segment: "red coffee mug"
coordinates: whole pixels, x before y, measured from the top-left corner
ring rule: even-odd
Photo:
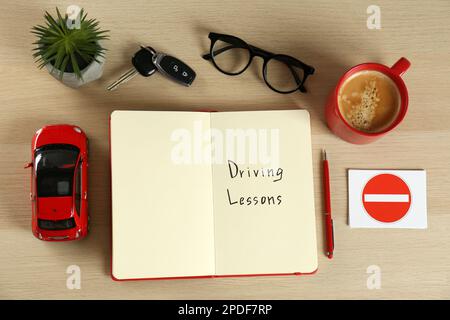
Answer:
[[[336,86],[329,96],[325,111],[327,124],[331,131],[344,140],[356,144],[366,144],[374,141],[378,139],[394,129],[404,118],[406,114],[408,106],[408,93],[407,88],[401,76],[410,66],[410,62],[405,58],[402,57],[391,67],[376,63],[366,63],[360,64],[351,68],[341,77]],[[382,73],[391,78],[397,87],[400,94],[400,109],[397,117],[390,126],[380,132],[370,133],[356,129],[349,124],[341,113],[338,104],[338,93],[344,81],[354,74],[361,71],[377,71]]]

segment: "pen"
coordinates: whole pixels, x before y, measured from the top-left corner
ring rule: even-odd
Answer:
[[[323,182],[325,205],[325,222],[327,246],[327,255],[330,260],[333,256],[334,246],[334,231],[333,222],[331,214],[331,202],[329,174],[329,167],[326,152],[324,148],[322,151],[323,157]]]

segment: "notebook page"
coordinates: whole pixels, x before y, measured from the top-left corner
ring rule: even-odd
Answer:
[[[212,177],[210,164],[189,162],[189,157],[194,155],[192,140],[196,126],[206,130],[210,127],[209,113],[191,112],[125,111],[114,111],[111,116],[112,199],[113,249],[112,273],[115,278],[122,279],[194,276],[210,275],[214,273],[214,247],[212,201]],[[178,164],[183,161],[187,163]]]
[[[311,145],[309,113],[303,110],[287,110],[285,111],[227,112],[211,114],[211,127],[218,129],[216,136],[213,140],[216,149],[213,168],[213,184],[216,262],[216,275],[297,273],[313,273],[317,268],[317,254]],[[251,158],[251,152],[255,136],[259,147],[258,156]],[[244,156],[238,150],[245,139]],[[238,140],[237,136],[241,137],[244,132],[244,140]],[[234,140],[234,147],[229,146],[230,142]],[[221,157],[223,163],[217,163]],[[235,139],[230,138],[234,133]]]

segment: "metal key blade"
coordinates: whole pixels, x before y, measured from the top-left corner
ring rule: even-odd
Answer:
[[[108,91],[112,91],[116,89],[122,84],[132,79],[138,72],[135,68],[132,68],[126,72],[118,79],[108,86],[107,89]]]

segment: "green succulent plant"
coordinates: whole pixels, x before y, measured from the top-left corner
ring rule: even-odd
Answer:
[[[106,49],[101,46],[99,42],[101,40],[108,39],[107,30],[100,30],[99,23],[96,19],[86,19],[87,15],[82,8],[79,14],[80,23],[78,27],[72,28],[67,25],[68,15],[62,16],[58,8],[56,8],[57,17],[55,18],[46,11],[44,16],[46,24],[34,26],[31,32],[35,34],[38,39],[32,44],[36,45],[33,55],[40,69],[49,63],[52,67],[51,73],[55,69],[59,70],[59,75],[61,79],[64,72],[72,72],[80,79],[82,79],[81,71],[87,66],[94,61],[98,61],[98,57],[103,57]]]

